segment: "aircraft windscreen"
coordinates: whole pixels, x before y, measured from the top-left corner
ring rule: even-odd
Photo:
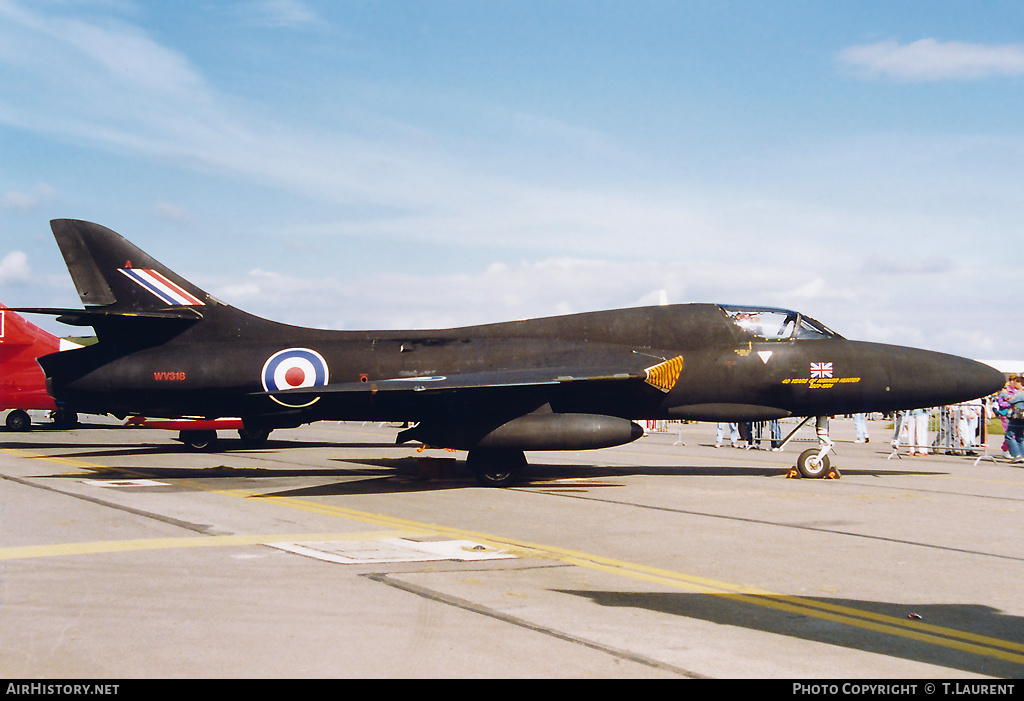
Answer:
[[[768,308],[721,306],[723,310],[735,324],[747,332],[766,340],[817,339],[840,337],[837,334],[818,322],[791,310]]]

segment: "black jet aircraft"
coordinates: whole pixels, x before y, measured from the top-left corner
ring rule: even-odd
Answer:
[[[751,421],[941,405],[973,399],[999,390],[1004,378],[995,369],[968,359],[916,349],[848,340],[799,312],[775,308],[697,304],[622,309],[441,330],[327,331],[291,326],[256,317],[217,300],[106,227],[84,221],[55,220],[50,224],[85,309],[23,309],[57,316],[64,323],[94,327],[98,343],[38,359],[55,401],[86,412],[154,417],[239,418],[253,435],[321,420],[409,422],[397,440],[468,451],[467,464],[483,484],[510,485],[525,464],[524,451],[596,449],[629,443],[644,433],[633,420]]]

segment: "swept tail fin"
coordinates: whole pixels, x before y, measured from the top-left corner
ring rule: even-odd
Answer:
[[[96,224],[79,220],[59,219],[51,222],[52,229],[80,297],[87,310],[102,310],[105,315],[169,316],[195,319],[210,300],[210,295],[178,275],[112,230]]]
[[[97,224],[79,220],[60,219],[51,221],[51,227],[85,309],[21,308],[16,311],[56,315],[58,321],[73,325],[94,327],[101,344],[109,342],[121,347],[143,347],[165,342],[205,319],[202,334],[207,337],[225,333],[236,334],[241,327],[251,331],[258,325],[270,323],[221,302],[165,266],[112,230]]]
[[[60,322],[80,326],[93,326],[99,338],[116,338],[136,344],[144,344],[176,334],[182,327],[168,324],[168,320],[191,324],[203,318],[205,310],[217,303],[209,294],[178,275],[112,230],[97,224],[80,220],[58,219],[50,222],[52,230],[85,309],[24,308],[17,311],[56,315]]]

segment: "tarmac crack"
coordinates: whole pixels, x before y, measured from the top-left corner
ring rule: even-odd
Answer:
[[[709,677],[639,654],[605,645],[522,619],[474,602],[394,578],[388,573],[368,573],[361,576],[396,589],[417,595],[426,599],[481,615],[570,643],[583,646],[621,659],[693,679],[705,679]]]
[[[46,485],[4,474],[0,474],[0,478],[26,486],[77,499],[98,505],[174,526],[204,535],[233,535],[227,532],[215,531],[212,525],[197,524],[156,513],[142,510],[95,497],[62,490]]]

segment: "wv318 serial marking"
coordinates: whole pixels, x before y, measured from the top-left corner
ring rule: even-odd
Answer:
[[[633,419],[686,419],[708,421],[745,421],[941,405],[972,399],[999,390],[1004,378],[993,368],[964,358],[916,349],[847,340],[810,318],[789,310],[702,304],[623,309],[443,330],[375,331],[326,331],[290,326],[258,318],[218,301],[109,229],[84,221],[56,220],[50,224],[85,308],[24,310],[57,315],[63,323],[94,326],[99,341],[92,346],[39,359],[55,399],[89,412],[157,417],[238,417],[254,432],[325,420],[410,422],[398,440],[468,451],[467,463],[484,485],[512,484],[525,462],[524,451],[596,449],[629,443],[644,433]]]

